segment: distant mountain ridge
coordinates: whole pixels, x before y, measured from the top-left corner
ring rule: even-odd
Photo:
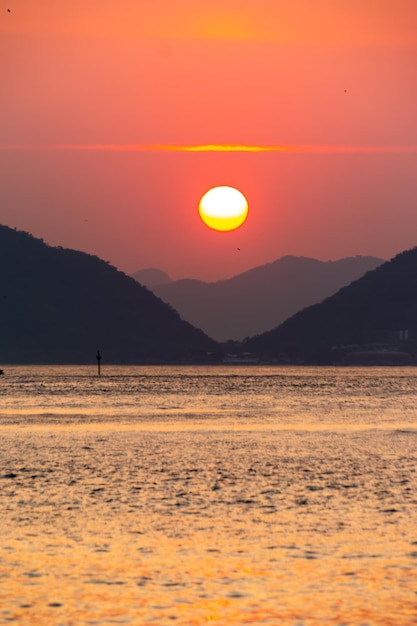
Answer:
[[[239,340],[262,333],[274,328],[305,307],[319,302],[381,264],[385,261],[376,257],[360,256],[346,258],[336,261],[321,261],[307,257],[284,256],[274,262],[259,266],[229,279],[211,283],[190,279],[175,280],[167,284],[157,284],[149,287],[155,294],[178,311],[182,318],[203,331],[209,336],[218,341]]]
[[[176,311],[132,278],[97,257],[73,250],[51,247],[29,234],[0,225],[0,365],[15,363],[95,363],[96,350],[100,349],[104,363],[196,363],[221,361],[230,346],[218,344],[201,330],[182,320]],[[253,354],[263,361],[283,363],[337,363],[417,364],[417,247],[383,263],[372,257],[358,257],[328,263],[297,257],[285,257],[277,262],[285,282],[297,292],[302,285],[317,286],[317,270],[326,266],[327,274],[340,280],[340,267],[349,269],[343,276],[348,280],[356,261],[356,271],[366,271],[363,275],[316,304],[305,307],[281,323],[276,317],[273,329],[249,338],[234,346],[241,353]],[[258,303],[263,301],[264,281],[258,279],[266,270],[276,282],[275,264],[269,264],[230,279],[240,287],[240,292],[255,299],[257,293],[247,286],[259,287]],[[195,282],[204,289],[206,284],[199,281],[175,281],[182,283]],[[270,301],[274,302],[275,292],[271,288]],[[220,281],[210,285],[219,286],[230,281]],[[370,263],[378,266],[367,271]],[[304,268],[301,281],[299,268]],[[244,307],[240,317],[246,317]]]
[[[73,250],[51,247],[27,233],[0,226],[0,363],[94,363],[97,349],[101,351],[103,362],[139,363],[144,362],[198,361],[205,358],[206,352],[218,349],[216,343],[202,332],[181,319],[174,310],[133,279],[97,257]]]
[[[139,270],[131,275],[132,277],[144,286],[151,288],[157,285],[170,283],[173,280],[165,272],[159,269],[155,268],[143,268],[145,269]]]
[[[285,362],[314,363],[417,364],[417,247],[398,255],[321,302],[299,312],[274,329],[245,341],[242,349],[254,352],[263,359]]]

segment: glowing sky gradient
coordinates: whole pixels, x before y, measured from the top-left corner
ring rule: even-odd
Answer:
[[[9,145],[0,146],[0,150],[25,150],[80,151],[149,152],[241,152],[258,153],[262,152],[339,154],[348,153],[368,154],[401,153],[417,153],[417,145],[401,146],[393,145],[389,146],[321,145],[293,145],[271,146],[237,145],[222,145],[218,144],[196,145],[168,145],[148,144],[114,145],[94,144],[78,145],[74,144],[56,145],[9,144]]]
[[[32,233],[52,244],[84,250],[107,260],[129,273],[145,267],[159,267],[175,278],[190,277],[217,280],[290,254],[333,259],[361,253],[387,258],[417,244],[417,91],[414,84],[417,59],[417,3],[413,0],[316,0],[176,0],[155,0],[151,3],[80,0],[14,0],[10,13],[0,9],[0,67],[3,85],[0,101],[0,222]],[[239,188],[249,200],[250,218],[236,233],[214,233],[201,225],[197,204],[204,191],[219,184]]]

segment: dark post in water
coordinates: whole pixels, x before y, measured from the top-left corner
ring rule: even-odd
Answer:
[[[97,350],[97,355],[96,355],[98,367],[98,375],[99,377],[101,373],[100,366],[101,358],[102,358],[99,350]]]

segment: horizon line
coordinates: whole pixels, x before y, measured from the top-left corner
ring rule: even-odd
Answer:
[[[373,145],[335,144],[286,144],[276,145],[210,144],[181,145],[169,144],[0,144],[0,150],[45,151],[87,151],[132,152],[237,152],[260,153],[265,152],[298,153],[345,154],[343,153],[384,154],[417,153],[417,145]]]

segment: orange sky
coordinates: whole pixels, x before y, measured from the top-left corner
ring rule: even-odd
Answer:
[[[413,0],[198,0],[155,0],[151,3],[107,0],[12,0],[0,10],[0,68],[3,86],[0,104],[0,222],[32,233],[50,243],[84,250],[102,257],[128,273],[144,267],[159,267],[175,277],[224,278],[289,253],[327,259],[356,254],[371,254],[387,258],[417,244],[417,89],[415,79],[417,60],[417,2]],[[238,187],[249,199],[250,211],[246,224],[234,233],[214,233],[201,224],[197,211],[198,201],[208,188],[219,183]],[[243,146],[247,151],[183,151],[184,146]],[[272,151],[250,151],[254,148],[273,147]]]
[[[112,0],[77,0],[57,2],[53,0],[14,0],[8,3],[13,13],[13,20],[2,20],[2,32],[17,32],[43,34],[101,36],[143,39],[215,39],[287,42],[294,43],[392,44],[415,43],[417,38],[415,23],[417,9],[414,0],[307,0],[201,0],[197,3],[192,0],[154,0],[148,3],[140,3],[135,0],[125,0],[118,3]]]

